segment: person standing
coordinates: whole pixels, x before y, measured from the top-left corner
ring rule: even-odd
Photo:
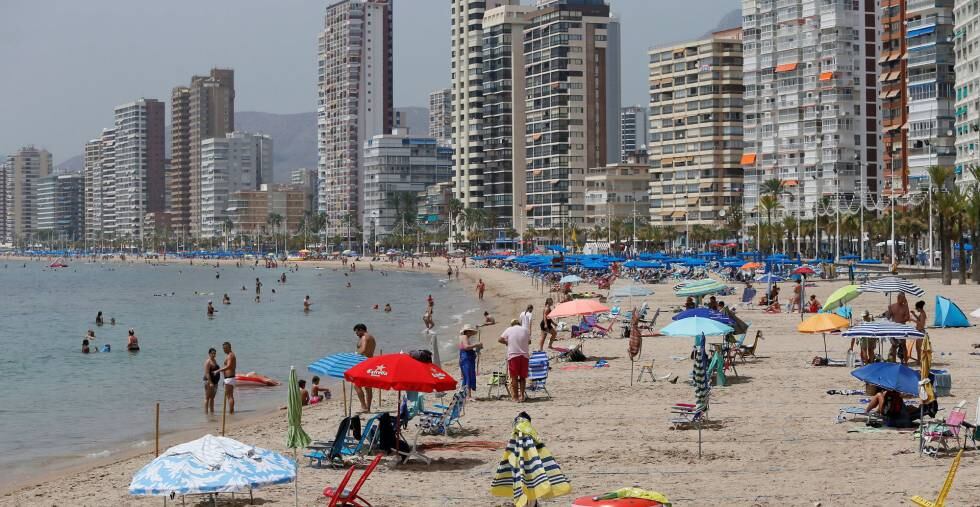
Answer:
[[[222,345],[223,351],[226,355],[224,362],[224,366],[217,371],[224,375],[225,380],[224,393],[228,403],[229,413],[233,414],[235,409],[234,390],[234,384],[227,381],[236,377],[237,358],[230,343],[226,341]]]
[[[479,301],[484,299],[485,285],[484,281],[480,278],[477,285],[477,291]]]
[[[139,352],[140,348],[137,336],[136,337],[135,332],[132,328],[128,330],[127,350],[131,352]]]
[[[552,298],[548,297],[546,300],[542,315],[542,319],[540,323],[541,336],[539,346],[539,351],[543,350],[546,337],[550,337],[548,344],[548,348],[552,348],[554,342],[557,338],[557,331],[555,322],[549,318],[550,313],[552,312],[554,303]]]
[[[213,318],[215,313],[215,309],[211,300],[209,300],[207,304],[207,315],[209,318]]]
[[[529,304],[526,308],[526,310],[520,314],[518,318],[521,326],[530,333],[533,320],[533,305]]]
[[[303,308],[304,312],[308,313],[310,311],[312,302],[311,303],[310,296],[306,294],[303,304]]]
[[[895,302],[888,306],[887,313],[890,320],[896,323],[905,324],[911,320],[911,314],[905,294],[900,292],[897,297]],[[900,360],[902,364],[907,364],[908,359],[903,339],[890,338],[889,361]]]
[[[214,413],[214,399],[216,395],[218,384],[220,381],[220,368],[216,361],[216,350],[210,347],[208,351],[208,356],[204,364],[204,377],[203,377],[205,393],[205,413]]]
[[[465,324],[460,331],[459,340],[459,363],[461,371],[462,380],[461,384],[467,388],[467,399],[472,400],[477,387],[477,376],[476,367],[477,355],[483,347],[482,343],[472,341],[473,336],[477,334],[477,329],[470,324]]]
[[[515,319],[511,321],[511,326],[505,329],[498,341],[507,346],[507,359],[509,379],[509,389],[514,402],[523,402],[526,397],[526,380],[528,376],[530,349],[530,330],[521,325],[519,320]]]
[[[915,309],[912,313],[913,319],[914,317],[916,329],[922,333],[926,332],[927,315],[925,309],[925,302],[921,300],[915,304]],[[921,363],[921,352],[923,339],[916,339],[914,345],[916,353],[916,361]]]
[[[352,328],[358,339],[356,352],[368,358],[372,358],[376,347],[376,340],[374,336],[368,333],[366,325],[362,323],[358,323]],[[373,392],[371,388],[361,389],[363,388],[355,386],[355,390],[361,405],[362,413],[369,413],[373,398]]]
[[[257,277],[255,281],[255,293],[258,298],[259,295],[260,297],[262,284],[259,278]]]

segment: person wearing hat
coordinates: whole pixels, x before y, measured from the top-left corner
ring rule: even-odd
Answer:
[[[476,363],[477,353],[483,348],[483,344],[477,341],[475,342],[471,340],[477,333],[477,328],[470,324],[465,324],[460,331],[459,338],[459,362],[462,378],[462,385],[467,387],[467,396],[469,400],[473,400],[473,394],[477,388],[476,373]]]

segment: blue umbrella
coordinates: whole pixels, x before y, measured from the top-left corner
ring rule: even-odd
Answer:
[[[668,336],[710,336],[725,335],[734,331],[732,327],[711,319],[700,317],[690,317],[674,321],[660,330],[661,333]]]
[[[138,471],[131,481],[129,493],[135,496],[158,496],[247,492],[265,486],[289,483],[296,479],[296,463],[280,453],[244,444],[229,438],[207,435],[199,439],[172,447]]]
[[[329,377],[344,380],[344,373],[352,367],[367,359],[367,357],[356,353],[349,353],[345,352],[327,356],[309,365],[308,370],[312,373],[320,375],[325,375]]]
[[[860,257],[856,255],[850,254],[848,255],[840,256],[840,260],[856,260],[860,259]]]
[[[770,274],[761,275],[756,277],[756,281],[767,283],[776,283],[785,281],[784,278],[777,275],[774,275],[770,273]]]
[[[887,390],[891,390],[912,395],[917,395],[920,376],[918,372],[898,363],[884,362],[879,362],[866,365],[851,372],[858,379]]]
[[[678,313],[671,319],[674,321],[692,317],[699,317],[713,320],[729,326],[734,324],[734,321],[726,315],[720,312],[701,307],[699,308],[689,309]]]

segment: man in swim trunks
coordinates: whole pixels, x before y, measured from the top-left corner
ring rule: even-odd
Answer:
[[[225,386],[225,396],[228,402],[229,413],[234,413],[234,408],[235,404],[234,397],[234,385],[226,383],[228,379],[233,379],[235,375],[237,363],[237,358],[232,349],[230,342],[225,341],[222,346],[226,356],[223,367],[217,371],[222,373],[226,381]]]
[[[309,312],[311,307],[312,301],[311,303],[310,296],[306,295],[304,300],[303,305],[304,312]]]
[[[356,352],[368,358],[372,357],[376,348],[376,339],[368,332],[365,324],[360,323],[354,326],[353,331],[358,338],[358,342]],[[371,388],[367,388],[366,392],[360,387],[354,387],[359,399],[363,413],[369,413],[373,398],[373,392]]]
[[[257,296],[261,294],[261,290],[262,284],[259,278],[256,278],[255,285],[255,292]]]

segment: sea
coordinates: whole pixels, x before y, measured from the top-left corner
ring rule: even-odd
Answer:
[[[229,340],[238,358],[238,373],[255,372],[284,381],[294,364],[300,378],[310,379],[307,365],[329,354],[354,350],[353,325],[364,322],[384,353],[429,348],[431,337],[424,333],[421,318],[429,293],[435,298],[435,318],[441,358],[454,358],[454,339],[461,323],[480,323],[483,314],[475,295],[459,284],[426,273],[370,271],[368,261],[358,262],[356,273],[337,267],[316,268],[300,265],[298,272],[233,263],[152,264],[68,260],[68,268],[48,268],[49,262],[20,262],[0,258],[0,471],[0,489],[36,475],[154,446],[155,404],[159,402],[161,434],[216,427],[221,411],[221,395],[216,400],[217,417],[203,414],[203,366],[209,347],[215,347],[222,362],[221,343]],[[236,418],[247,418],[285,405],[286,387],[236,388]],[[109,344],[112,352],[81,354],[81,341],[88,329],[96,331],[93,349]],[[128,328],[135,329],[142,350],[135,354],[125,351]],[[254,302],[256,277],[263,283],[260,303]],[[209,299],[218,312],[212,320],[205,313]],[[302,311],[306,294],[313,300],[311,312]],[[102,310],[105,324],[96,327],[95,317]],[[231,298],[231,305],[220,304],[225,293]],[[284,271],[288,281],[283,285],[277,280]],[[386,303],[392,306],[390,314],[382,311]]]

